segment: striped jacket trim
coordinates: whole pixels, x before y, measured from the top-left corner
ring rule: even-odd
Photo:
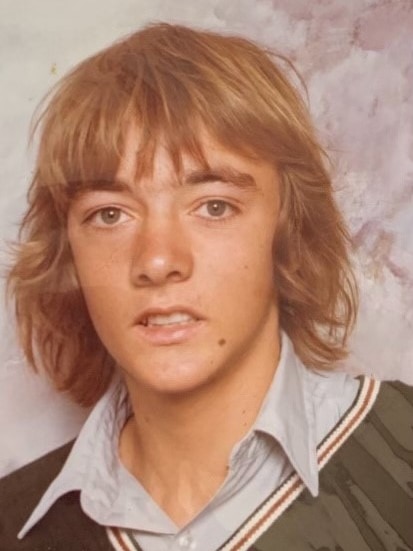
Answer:
[[[253,544],[297,498],[306,487],[296,472],[292,473],[246,520],[222,546],[216,551],[247,551]],[[322,469],[334,454],[361,423],[371,409],[377,397],[380,386],[380,382],[365,376],[361,381],[358,393],[352,405],[336,425],[317,447],[318,469]],[[109,541],[116,551],[143,551],[135,540],[132,530],[112,527],[107,527],[106,530]]]

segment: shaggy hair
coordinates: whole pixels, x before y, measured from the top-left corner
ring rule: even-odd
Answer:
[[[349,235],[333,197],[332,183],[326,167],[327,156],[318,142],[302,99],[278,65],[293,69],[283,57],[274,55],[246,39],[196,30],[177,25],[155,24],[133,34],[80,63],[56,85],[33,130],[41,132],[35,173],[28,193],[28,209],[22,221],[18,242],[12,247],[13,260],[7,276],[8,297],[14,299],[20,340],[26,357],[35,370],[42,366],[60,390],[69,392],[75,401],[84,405],[94,404],[108,387],[116,362],[108,353],[95,332],[77,279],[67,235],[67,213],[73,196],[84,186],[97,181],[110,183],[114,180],[124,147],[127,130],[134,123],[143,137],[137,163],[141,174],[151,169],[155,150],[160,140],[165,143],[176,170],[180,172],[183,152],[207,166],[200,139],[202,128],[224,146],[238,153],[271,162],[280,175],[280,195],[281,207],[274,247],[274,274],[279,301],[280,324],[292,340],[297,354],[308,368],[330,369],[347,355],[347,342],[356,318],[358,294],[349,259]]]

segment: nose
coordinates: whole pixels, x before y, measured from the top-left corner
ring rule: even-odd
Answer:
[[[143,224],[136,239],[131,270],[131,277],[133,284],[140,287],[151,286],[160,286],[169,283],[185,281],[191,276],[193,269],[193,258],[190,240],[184,231],[179,220],[165,216],[159,219],[146,220]]]

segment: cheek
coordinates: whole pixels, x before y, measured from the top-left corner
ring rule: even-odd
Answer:
[[[254,299],[261,298],[264,294],[267,298],[274,288],[274,267],[272,245],[272,237],[252,233],[244,236],[237,234],[237,240],[221,240],[216,246],[199,249],[199,262],[204,264],[205,280],[210,288],[214,282],[215,290],[224,296],[223,289],[225,289],[225,295],[232,296],[236,295],[238,301],[243,302],[247,295]]]
[[[120,285],[120,274],[123,264],[120,258],[121,254],[121,249],[109,251],[103,250],[101,246],[97,245],[96,247],[72,247],[75,268],[81,284],[84,289],[94,289],[116,287]]]
[[[273,272],[273,233],[269,231],[262,232],[263,227],[258,227],[244,235],[238,246],[233,248],[234,256],[238,264],[242,264],[242,267],[245,272],[255,271],[259,277],[265,276]]]
[[[259,303],[267,301],[274,294],[275,288],[274,265],[273,254],[272,239],[267,239],[265,235],[263,239],[256,239],[250,242],[248,247],[246,247],[239,252],[239,257],[237,260],[242,277],[244,288],[244,293],[248,292],[251,300]]]
[[[119,266],[115,266],[108,262],[104,262],[92,254],[76,254],[77,250],[74,253],[74,263],[80,287],[88,309],[89,314],[96,329],[100,332],[101,328],[105,325],[105,320],[111,319],[119,313],[121,292],[119,272]]]

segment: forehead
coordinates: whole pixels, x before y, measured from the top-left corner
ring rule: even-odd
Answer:
[[[236,183],[240,187],[246,188],[260,187],[261,180],[278,180],[277,170],[272,164],[254,155],[232,150],[220,143],[204,130],[201,130],[198,144],[199,148],[194,152],[182,148],[172,152],[163,139],[159,139],[154,146],[149,163],[142,150],[142,141],[138,131],[131,129],[127,133],[123,151],[116,174],[116,181],[141,185],[150,181],[151,187],[177,185],[184,183],[195,184],[211,180],[213,175],[219,175],[220,181]]]

